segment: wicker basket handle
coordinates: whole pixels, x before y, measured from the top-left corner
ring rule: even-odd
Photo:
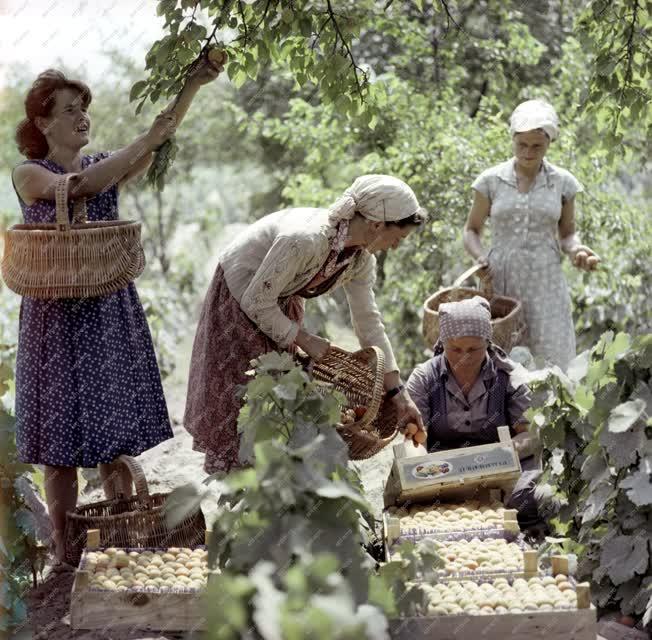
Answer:
[[[139,502],[143,503],[148,505],[150,496],[147,481],[141,464],[133,457],[125,455],[121,455],[117,458],[116,462],[125,466],[129,469],[136,491]]]
[[[477,276],[480,282],[480,289],[486,298],[491,299],[494,294],[492,281],[490,271],[485,265],[479,264],[475,264],[458,277],[453,283],[453,287],[460,287],[464,281],[473,276]]]
[[[56,181],[55,188],[56,221],[58,231],[68,232],[70,228],[70,223],[68,213],[68,203],[69,185],[70,181],[73,177],[77,177],[78,174],[64,174]],[[86,203],[86,199],[82,198],[74,201],[73,208],[73,223],[80,222],[82,223],[87,221]]]

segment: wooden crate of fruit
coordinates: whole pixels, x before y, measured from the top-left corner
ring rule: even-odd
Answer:
[[[539,574],[538,553],[520,540],[512,541],[502,537],[480,539],[476,537],[469,539],[462,537],[457,539],[440,540],[435,538],[434,543],[437,552],[444,562],[444,567],[436,571],[439,580],[463,580],[486,579],[493,577],[532,577]],[[387,560],[398,560],[402,555],[395,544],[387,550]]]
[[[397,640],[465,640],[476,637],[487,640],[595,640],[597,633],[596,610],[591,604],[588,583],[577,584],[566,573],[549,576],[524,578],[496,578],[490,581],[452,581],[425,586],[430,600],[426,616],[391,621],[390,626],[391,637]]]
[[[436,498],[450,501],[471,498],[481,489],[499,489],[510,493],[521,473],[519,457],[512,443],[508,427],[498,427],[499,439],[496,443],[430,453],[422,456],[412,457],[406,456],[405,444],[395,445],[394,450],[394,461],[385,486],[384,501],[386,507],[412,502],[431,501]]]
[[[87,546],[82,555],[79,567],[76,571],[71,594],[71,625],[73,629],[133,628],[147,630],[187,631],[204,629],[204,622],[202,598],[210,575],[207,563],[206,547],[154,549],[99,549],[99,530],[89,530]]]
[[[453,503],[435,502],[427,504],[421,503],[402,507],[390,506],[383,513],[385,540],[390,544],[400,537],[414,538],[429,537],[445,537],[450,534],[464,532],[481,537],[490,536],[494,533],[505,531],[517,535],[520,531],[517,520],[517,510],[507,509],[499,499],[499,492],[492,492],[485,501],[474,499]]]

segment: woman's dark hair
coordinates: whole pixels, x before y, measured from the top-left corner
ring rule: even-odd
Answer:
[[[387,226],[396,226],[402,228],[409,226],[421,226],[426,222],[428,217],[427,213],[424,208],[419,208],[417,212],[406,218],[399,220],[389,222],[385,222]]]
[[[35,124],[36,117],[46,117],[50,115],[56,99],[56,92],[65,89],[71,89],[79,92],[84,108],[88,107],[92,99],[92,95],[88,86],[80,81],[68,79],[61,71],[49,69],[38,75],[28,92],[25,101],[26,118],[20,122],[16,128],[15,138],[20,153],[30,159],[41,159],[46,157],[49,149],[47,141],[44,135]]]

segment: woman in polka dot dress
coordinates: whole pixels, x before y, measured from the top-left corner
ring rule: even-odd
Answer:
[[[540,356],[549,364],[555,364],[565,370],[576,353],[576,346],[570,296],[561,265],[561,253],[566,253],[577,268],[589,271],[597,267],[599,259],[591,249],[581,243],[575,229],[575,195],[583,189],[577,179],[569,172],[548,162],[544,157],[552,140],[558,136],[558,118],[551,105],[541,100],[530,100],[518,105],[510,119],[514,158],[486,170],[473,182],[474,200],[464,230],[464,244],[467,251],[481,263],[489,266],[495,292],[521,300],[527,327],[526,344],[535,356]],[[491,223],[491,248],[486,254],[479,237],[489,216]]]
[[[21,304],[16,372],[16,410],[18,454],[21,462],[44,465],[46,497],[53,528],[53,547],[60,567],[65,569],[64,532],[66,512],[74,509],[77,502],[77,467],[98,467],[108,497],[112,496],[113,476],[124,495],[131,495],[130,477],[110,464],[121,454],[135,456],[173,436],[149,328],[134,284],[107,296],[69,299],[45,300],[24,297]],[[171,136],[200,86],[216,78],[222,68],[205,63],[191,76],[177,102],[156,118],[149,131],[118,151],[83,155],[81,149],[89,143],[90,119],[87,111],[92,95],[85,83],[67,79],[61,72],[49,70],[39,75],[25,99],[26,118],[17,126],[16,139],[21,153],[29,159],[13,169],[12,179],[26,223],[55,222],[55,184],[61,174],[74,174],[70,182],[71,198],[86,197],[89,221],[117,219],[119,190],[129,180],[143,173],[151,162],[153,151]]]

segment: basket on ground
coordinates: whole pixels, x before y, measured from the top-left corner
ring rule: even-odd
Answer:
[[[475,265],[455,280],[452,287],[443,288],[425,300],[422,331],[427,346],[431,347],[437,342],[439,335],[439,318],[438,309],[440,304],[468,299],[480,295],[489,301],[491,309],[491,321],[493,332],[492,341],[508,353],[518,344],[524,335],[525,327],[521,303],[514,298],[494,294],[490,276],[482,265]],[[479,276],[481,285],[479,289],[461,286],[466,279],[475,275]]]
[[[73,511],[67,512],[65,535],[66,561],[77,566],[86,542],[86,532],[90,529],[98,529],[100,533],[100,546],[105,547],[165,547],[174,546],[191,547],[204,543],[206,525],[203,513],[199,510],[172,529],[167,526],[164,511],[164,504],[168,494],[150,494],[145,476],[141,466],[134,458],[123,455],[116,460],[129,469],[136,489],[136,496],[127,498],[120,494],[114,499],[79,506]]]
[[[306,356],[299,359],[305,364],[309,363],[308,370],[315,380],[326,383],[331,388],[345,395],[349,407],[361,406],[366,408],[364,415],[353,424],[337,424],[337,430],[348,445],[351,459],[364,459],[375,455],[393,440],[398,430],[397,415],[391,402],[384,399],[384,353],[378,347],[370,347],[354,352],[349,352],[332,345],[324,358],[318,362],[311,361]]]

